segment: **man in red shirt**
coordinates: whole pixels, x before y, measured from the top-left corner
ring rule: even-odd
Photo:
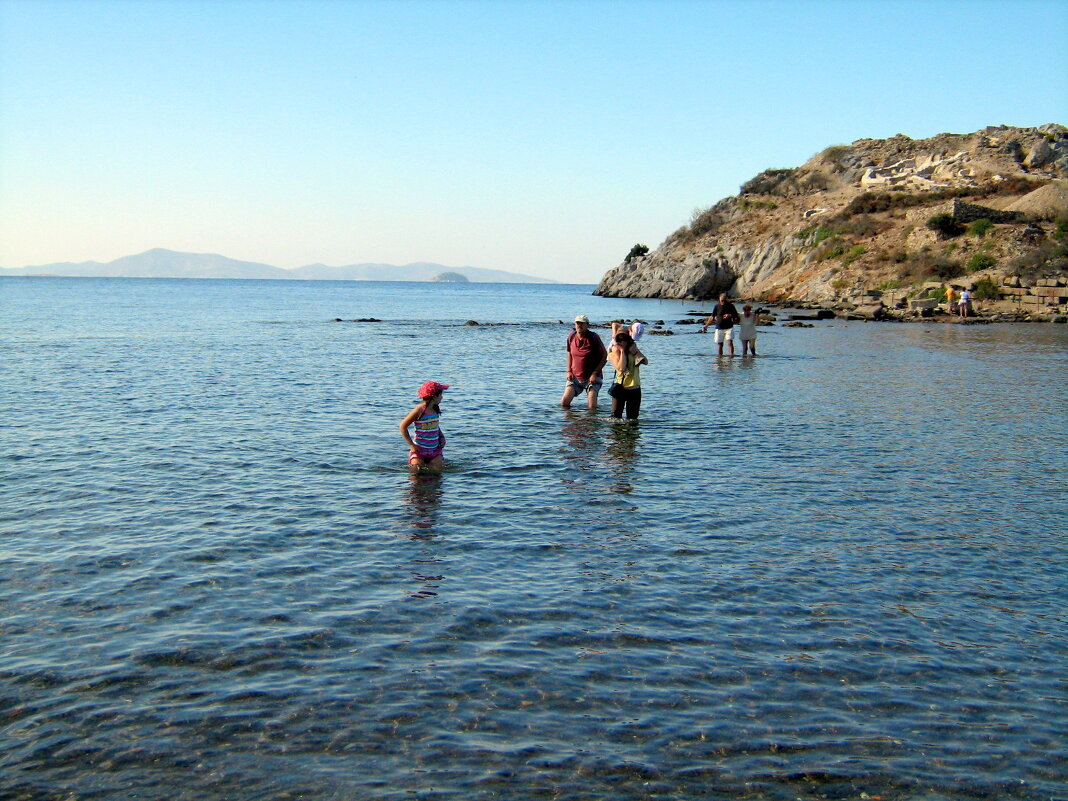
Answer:
[[[603,382],[602,369],[607,360],[607,350],[598,335],[589,329],[589,319],[585,314],[575,317],[574,330],[567,338],[566,382],[561,404],[565,408],[570,408],[572,400],[583,391],[587,392],[589,409],[597,409],[597,396]]]

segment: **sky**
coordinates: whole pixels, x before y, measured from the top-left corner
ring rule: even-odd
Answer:
[[[992,125],[1068,124],[1068,4],[1058,0],[643,1],[369,0],[0,0],[0,267],[115,259],[158,247],[284,266],[427,262],[519,272],[570,283],[595,283],[639,242],[654,248],[680,226],[764,169],[798,166],[826,147],[861,139],[971,132]]]

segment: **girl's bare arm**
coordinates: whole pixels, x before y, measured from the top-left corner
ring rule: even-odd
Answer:
[[[423,405],[419,404],[400,422],[399,427],[402,435],[410,447],[414,452],[416,446],[409,433],[408,429],[420,415],[424,409]]]

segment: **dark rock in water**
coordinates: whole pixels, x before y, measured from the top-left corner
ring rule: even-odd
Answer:
[[[341,322],[343,321],[342,318],[334,318],[333,322]]]
[[[1068,317],[1061,315],[1063,316],[1057,316],[1053,318],[1052,322],[1059,324],[1064,324],[1068,323]]]
[[[481,324],[476,321],[472,320],[468,320],[463,324],[466,326],[478,326]]]
[[[811,323],[808,323],[797,320],[792,320],[792,321],[785,323],[783,327],[800,328],[812,328],[815,326]]]
[[[698,319],[684,319],[680,320],[677,320],[675,324],[680,325],[693,325],[700,324],[702,321]]]
[[[657,330],[647,331],[648,335],[653,336],[669,336],[674,335],[673,331],[669,329],[665,330]]]
[[[822,320],[831,319],[835,319],[836,315],[834,311],[829,309],[819,309],[816,315],[818,319]]]
[[[792,315],[788,315],[788,319],[792,321],[812,321],[822,319],[816,315],[790,314]]]
[[[371,322],[381,322],[381,320],[377,318],[360,318],[352,321],[355,322],[364,323]]]

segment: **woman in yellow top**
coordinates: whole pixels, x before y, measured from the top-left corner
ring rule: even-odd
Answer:
[[[609,393],[612,397],[612,405],[611,418],[621,419],[625,411],[628,420],[638,419],[641,401],[640,365],[650,363],[637,346],[628,330],[613,323],[613,343],[608,353],[608,358],[616,370],[615,379]]]

